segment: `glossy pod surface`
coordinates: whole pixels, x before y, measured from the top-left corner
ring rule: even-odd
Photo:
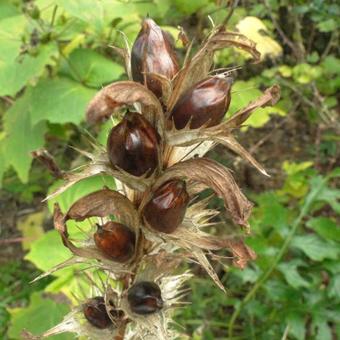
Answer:
[[[147,86],[157,97],[161,97],[162,92],[160,83],[156,80],[148,77],[147,73],[157,73],[171,80],[178,71],[179,67],[177,57],[167,33],[162,30],[152,19],[147,18],[143,22],[142,27],[133,45],[131,53],[131,66],[133,79],[138,82],[144,84],[144,73],[147,85]]]
[[[189,200],[189,196],[186,190],[186,185],[184,181],[178,180],[172,180],[165,183],[154,192],[150,201],[146,205],[143,211],[143,215],[149,226],[158,231],[166,233],[173,233],[183,220]]]
[[[161,291],[158,285],[153,282],[146,281],[142,281],[134,285],[129,289],[128,294],[128,300],[131,310],[135,313],[143,315],[150,314],[154,313],[162,309],[164,304],[161,295]]]
[[[109,327],[113,324],[109,317],[106,310],[105,305],[104,298],[102,297],[95,297],[91,299],[84,305],[83,309],[83,313],[88,322],[95,327],[100,329],[104,329]]]
[[[98,229],[94,236],[94,240],[97,247],[106,257],[114,261],[121,262],[125,262],[131,258],[134,254],[135,246],[135,234],[127,227],[122,224],[110,221],[102,226],[98,225]]]
[[[211,77],[199,82],[182,95],[174,107],[170,114],[170,119],[172,119],[177,129],[183,129],[188,124],[191,118],[190,128],[194,129],[200,127],[206,123],[209,128],[220,123],[229,107],[231,98],[230,93],[232,81],[231,78]]]
[[[118,167],[135,176],[140,176],[148,172],[148,176],[155,170],[158,164],[158,134],[151,124],[140,114],[135,112],[127,112],[121,122],[112,129],[108,137],[107,144],[107,151],[110,162],[113,167],[119,166]]]

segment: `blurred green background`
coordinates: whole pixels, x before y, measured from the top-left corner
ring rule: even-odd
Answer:
[[[237,182],[255,204],[251,221],[252,233],[246,242],[257,252],[258,259],[242,270],[218,264],[217,271],[228,291],[226,295],[219,291],[199,268],[193,267],[196,277],[191,283],[192,293],[188,298],[193,304],[178,311],[177,319],[191,339],[307,339],[328,340],[340,338],[340,280],[339,177],[339,93],[340,83],[339,32],[340,4],[336,1],[321,1],[250,0],[238,1],[227,28],[239,31],[255,41],[262,55],[262,62],[254,66],[241,51],[229,49],[216,53],[215,67],[238,67],[229,115],[258,96],[264,88],[277,82],[282,88],[282,98],[274,108],[258,109],[241,131],[237,132],[240,141],[266,168],[272,177],[266,178],[222,148],[218,148],[209,155],[232,168]],[[0,208],[0,339],[19,339],[23,327],[37,334],[56,324],[65,315],[74,299],[72,292],[79,290],[79,274],[70,268],[33,284],[28,283],[42,272],[70,256],[53,230],[50,204],[40,202],[57,184],[47,171],[29,155],[31,151],[45,146],[65,170],[78,166],[84,161],[72,147],[90,150],[84,114],[87,103],[102,86],[125,77],[122,61],[110,46],[123,46],[122,31],[132,43],[139,30],[141,19],[148,14],[173,35],[180,57],[185,53],[177,37],[181,25],[198,46],[213,24],[220,24],[229,14],[231,1],[215,0],[38,0],[34,1],[0,0],[0,179],[1,185]],[[83,195],[113,182],[106,178],[96,177],[78,184],[56,199],[65,208]],[[90,131],[104,144],[109,123]],[[73,335],[61,335],[54,339],[74,339]]]

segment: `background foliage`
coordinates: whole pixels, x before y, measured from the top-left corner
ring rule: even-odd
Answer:
[[[192,282],[191,306],[179,311],[178,319],[192,339],[311,339],[326,340],[340,337],[339,315],[340,305],[339,228],[340,192],[336,187],[339,170],[336,163],[338,154],[339,124],[336,112],[339,107],[340,63],[338,46],[340,7],[334,0],[293,1],[266,0],[262,1],[239,1],[227,27],[238,30],[255,41],[264,58],[261,64],[251,65],[242,53],[234,50],[221,51],[216,57],[216,64],[221,67],[239,67],[228,114],[232,114],[257,96],[264,87],[278,82],[282,89],[282,99],[275,107],[258,110],[240,133],[240,138],[268,170],[272,177],[267,179],[258,176],[254,170],[219,148],[212,155],[235,170],[239,182],[256,204],[251,224],[253,232],[248,241],[258,254],[258,259],[243,271],[219,264],[219,273],[229,292],[225,296],[195,267],[199,277]],[[131,43],[138,32],[141,18],[148,14],[177,38],[179,24],[199,43],[211,25],[211,21],[219,24],[229,13],[229,0],[144,0],[38,0],[34,1],[0,0],[0,180],[2,187],[0,202],[1,265],[0,286],[0,338],[19,339],[23,326],[36,334],[58,322],[75,301],[73,293],[80,294],[88,288],[79,271],[66,269],[37,283],[29,284],[39,273],[68,258],[69,254],[52,228],[50,213],[53,202],[41,204],[41,199],[58,184],[38,163],[32,162],[31,151],[46,146],[65,170],[82,164],[82,159],[73,148],[88,149],[91,134],[104,144],[109,124],[104,125],[98,130],[88,131],[83,119],[86,105],[99,88],[111,82],[125,77],[121,61],[110,46],[123,46],[122,30]],[[57,198],[63,210],[79,197],[105,185],[115,187],[111,178],[96,177],[80,183]],[[73,339],[73,335],[62,335],[55,339]]]

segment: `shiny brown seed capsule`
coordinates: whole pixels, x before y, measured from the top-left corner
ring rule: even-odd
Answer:
[[[109,317],[106,310],[105,305],[104,298],[99,296],[91,299],[85,304],[84,305],[83,309],[83,313],[88,322],[95,327],[100,329],[104,329],[109,327],[113,324]]]
[[[232,82],[232,78],[211,77],[201,81],[192,87],[180,97],[170,114],[170,119],[172,119],[177,129],[182,129],[190,122],[190,128],[194,129],[200,127],[206,123],[209,128],[220,123],[229,107],[231,98],[230,93]]]
[[[186,185],[184,181],[178,180],[172,180],[165,183],[154,192],[150,200],[144,208],[143,212],[144,218],[149,226],[158,231],[166,233],[173,233],[183,220],[189,200],[189,196],[186,190]]]
[[[159,135],[153,127],[141,114],[134,112],[127,112],[121,122],[112,129],[108,137],[107,144],[107,151],[110,162],[114,167],[118,166],[118,167],[135,176],[140,176],[148,172],[148,176],[155,170],[158,164],[158,145]]]
[[[122,224],[110,221],[102,226],[98,225],[98,229],[94,236],[94,240],[97,247],[108,258],[118,262],[125,262],[133,256],[135,248],[135,234],[127,227]]]
[[[143,21],[142,27],[133,45],[131,55],[131,66],[133,79],[136,81],[144,84],[144,76],[148,87],[159,99],[162,95],[161,83],[154,78],[150,77],[147,73],[157,73],[169,79],[172,79],[179,69],[177,57],[168,34],[162,30],[152,19],[148,18]]]
[[[135,313],[143,315],[150,314],[154,313],[162,309],[164,304],[162,298],[160,289],[158,285],[153,282],[146,281],[142,281],[134,285],[129,289],[128,294],[128,300],[131,310]]]

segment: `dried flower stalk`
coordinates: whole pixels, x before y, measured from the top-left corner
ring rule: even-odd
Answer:
[[[107,146],[94,145],[94,153],[81,151],[90,161],[79,171],[61,172],[51,157],[40,154],[35,155],[50,166],[53,172],[64,179],[64,184],[47,198],[54,197],[82,179],[103,173],[116,177],[119,192],[105,188],[81,198],[64,213],[55,205],[54,222],[64,244],[73,253],[73,257],[42,275],[38,279],[66,266],[87,263],[103,271],[107,278],[103,289],[94,287],[95,293],[80,304],[58,325],[40,336],[44,337],[68,331],[93,339],[175,339],[178,335],[172,325],[173,308],[181,305],[183,296],[188,292],[182,286],[192,275],[187,272],[178,274],[178,265],[184,260],[199,263],[221,289],[225,290],[216,273],[211,261],[221,259],[215,251],[228,249],[232,255],[232,264],[243,269],[256,255],[243,241],[243,236],[211,235],[207,228],[216,224],[215,219],[219,212],[208,207],[210,197],[199,201],[198,194],[205,189],[212,189],[215,195],[222,199],[232,224],[240,226],[246,233],[250,233],[248,221],[253,206],[241,191],[229,170],[217,162],[203,157],[217,142],[229,148],[265,175],[266,171],[232,136],[233,131],[241,127],[256,108],[275,104],[279,97],[279,86],[274,86],[266,90],[263,95],[228,119],[222,120],[231,100],[232,79],[224,74],[209,76],[215,51],[228,47],[237,47],[251,54],[255,62],[259,62],[259,54],[254,43],[242,35],[216,26],[194,56],[190,57],[190,42],[186,39],[188,50],[184,65],[180,69],[177,55],[167,34],[148,18],[143,23],[130,55],[130,48],[116,50],[124,59],[129,80],[114,83],[101,89],[89,104],[85,115],[89,124],[98,124],[118,112],[127,112],[121,123],[111,129]],[[69,238],[67,220],[83,221],[90,218],[98,220],[97,230],[90,230],[87,240],[78,242]],[[112,280],[122,283],[114,289],[111,284]]]

